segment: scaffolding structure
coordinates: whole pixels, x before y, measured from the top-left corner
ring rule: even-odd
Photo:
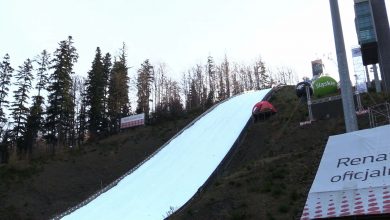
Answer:
[[[388,124],[390,124],[390,103],[386,102],[384,103],[373,106],[372,105],[369,109],[369,116],[370,126],[371,128]]]

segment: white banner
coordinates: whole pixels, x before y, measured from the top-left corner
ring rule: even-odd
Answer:
[[[390,193],[388,189],[390,186],[390,139],[388,136],[390,133],[390,125],[371,129],[363,130],[330,137],[324,152],[314,181],[310,190],[303,214],[301,219],[306,219],[332,217],[345,215],[368,214],[390,213]]]
[[[142,125],[144,125],[145,114],[143,113],[135,115],[134,115],[122,118],[121,119],[121,125],[120,127],[121,129],[126,128]]]
[[[357,189],[382,186],[385,184],[390,184],[390,138],[387,137],[390,133],[390,126],[384,126],[388,129],[380,128],[369,129],[330,137],[323,155],[315,180],[310,191],[311,192],[333,191],[349,189]]]

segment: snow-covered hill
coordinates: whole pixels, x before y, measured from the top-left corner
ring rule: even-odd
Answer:
[[[206,181],[227,154],[251,117],[251,111],[254,104],[263,99],[270,90],[248,92],[234,97],[222,103],[198,120],[170,142],[154,156],[108,191],[102,194],[84,206],[67,215],[62,219],[163,219],[172,208],[177,209],[186,203]]]

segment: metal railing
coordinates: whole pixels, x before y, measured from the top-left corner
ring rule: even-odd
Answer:
[[[317,104],[327,102],[341,99],[341,95],[335,95],[337,96],[332,96],[319,99],[314,100],[313,99],[311,104]]]

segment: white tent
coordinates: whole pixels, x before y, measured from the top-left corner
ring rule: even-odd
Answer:
[[[390,125],[358,131],[330,137],[327,144],[320,163],[316,176],[309,193],[302,215],[301,220],[328,218],[347,216],[369,215],[390,213]]]

